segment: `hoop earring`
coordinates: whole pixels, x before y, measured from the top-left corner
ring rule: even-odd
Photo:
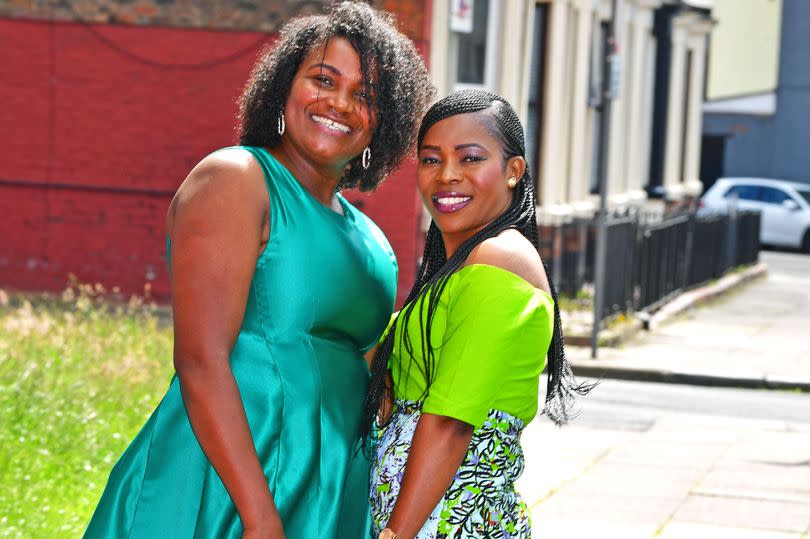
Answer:
[[[370,147],[367,146],[363,151],[362,156],[362,165],[365,170],[369,169],[371,158],[371,152]]]
[[[284,134],[286,127],[284,115],[283,110],[278,117],[277,126],[278,133],[280,136]]]
[[[519,181],[516,177],[512,176],[507,180],[507,184],[510,189],[514,189]]]

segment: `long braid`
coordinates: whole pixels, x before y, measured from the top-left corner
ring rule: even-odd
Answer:
[[[475,247],[485,240],[496,236],[510,228],[518,230],[539,250],[538,232],[533,182],[528,167],[515,188],[512,203],[504,212],[461,245],[448,260],[440,231],[432,221],[427,234],[422,262],[413,285],[399,314],[392,320],[387,334],[378,347],[373,360],[369,387],[365,402],[362,436],[366,444],[386,391],[386,374],[398,327],[407,328],[414,311],[418,309],[421,344],[421,355],[415,355],[409,332],[402,329],[400,343],[409,359],[407,369],[414,367],[423,370],[427,383],[422,398],[426,397],[433,379],[435,368],[435,357],[430,338],[433,319],[442,293],[450,276],[461,267]],[[480,112],[493,120],[494,129],[504,145],[504,157],[525,156],[525,144],[523,130],[516,113],[504,99],[494,94],[478,90],[463,90],[450,95],[431,106],[422,122],[418,136],[419,148],[428,129],[439,121],[457,114]],[[543,413],[558,425],[568,422],[575,394],[586,394],[594,386],[578,383],[565,356],[563,335],[556,290],[545,262],[543,262],[554,302],[554,327],[547,357],[548,381]]]

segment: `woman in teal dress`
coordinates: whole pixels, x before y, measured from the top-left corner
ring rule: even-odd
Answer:
[[[277,43],[260,58],[240,101],[240,147],[222,149],[204,158],[189,174],[172,202],[167,221],[175,337],[174,360],[176,374],[160,404],[112,470],[109,481],[85,534],[89,538],[354,538],[367,536],[371,525],[367,491],[369,463],[357,446],[368,373],[362,354],[378,340],[394,304],[397,262],[382,232],[336,191],[345,187],[373,188],[404,158],[413,143],[418,115],[426,106],[432,88],[415,47],[393,27],[388,17],[362,4],[347,3],[336,6],[329,15],[296,19],[285,26]]]
[[[523,130],[513,108],[498,96],[477,89],[453,93],[431,107],[421,125],[417,142],[419,190],[432,218],[420,272],[402,310],[394,317],[374,356],[365,419],[373,461],[370,491],[375,536],[381,539],[476,538],[527,538],[532,536],[528,509],[513,485],[524,469],[519,434],[538,412],[539,376],[547,366],[548,382],[543,412],[559,424],[566,422],[574,394],[588,392],[589,386],[577,384],[565,359],[555,292],[539,256],[533,182],[527,170]]]

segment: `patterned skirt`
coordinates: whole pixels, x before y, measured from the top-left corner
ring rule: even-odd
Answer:
[[[439,502],[415,539],[452,538],[483,538],[520,539],[531,537],[531,526],[528,508],[514,488],[514,483],[524,469],[524,459],[519,440],[523,427],[522,420],[504,412],[491,410],[484,425],[474,431],[468,451],[448,490]],[[397,400],[390,423],[377,433],[370,487],[370,496],[375,537],[387,524],[396,502],[417,423],[421,414],[421,402]]]

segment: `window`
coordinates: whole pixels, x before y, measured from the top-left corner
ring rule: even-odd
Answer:
[[[452,61],[451,70],[456,89],[471,87],[488,88],[493,88],[497,77],[496,68],[496,62],[499,16],[499,0],[472,0],[473,18],[471,33],[451,31],[450,48]]]
[[[760,201],[760,187],[755,185],[737,185],[732,187],[725,193],[724,198],[730,198],[735,196],[740,200]]]
[[[600,20],[594,30],[590,53],[589,92],[589,105],[591,109],[591,123],[590,130],[591,138],[590,175],[589,182],[591,194],[597,194],[599,190],[599,155],[603,142],[601,138],[602,110],[603,98],[604,54],[606,45],[605,41],[609,30],[609,23]]]
[[[792,200],[792,197],[783,191],[779,189],[770,187],[760,187],[760,200],[766,203],[779,205],[786,200]]]
[[[526,129],[527,156],[531,173],[540,182],[539,165],[542,158],[541,150],[543,91],[545,80],[547,20],[549,6],[545,4],[536,4],[534,12],[534,29],[532,39],[532,48],[529,81],[528,119]],[[543,191],[538,187],[537,191],[539,195]]]
[[[810,203],[810,191],[798,190],[797,191],[805,200],[809,205]]]
[[[457,82],[468,84],[485,84],[485,68],[487,32],[487,24],[489,2],[479,0],[474,2],[473,15],[473,27],[471,33],[457,33],[458,54],[456,78]]]

